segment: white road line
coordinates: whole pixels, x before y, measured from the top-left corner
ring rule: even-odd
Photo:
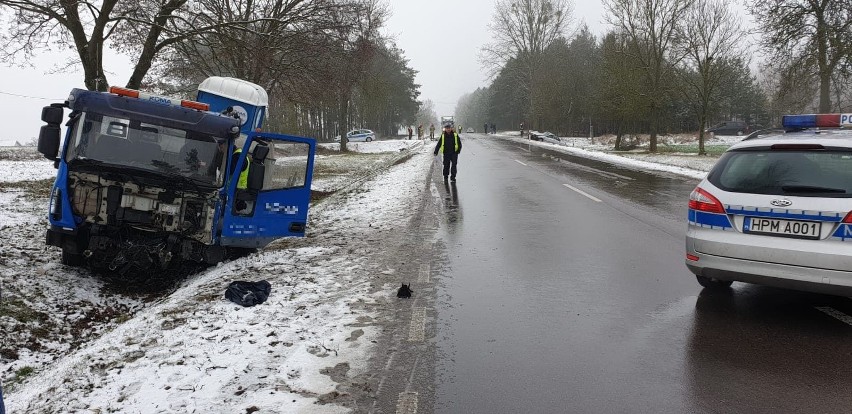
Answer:
[[[417,413],[418,403],[418,393],[416,392],[406,391],[399,394],[396,410],[396,414],[413,414]]]
[[[825,313],[847,324],[852,326],[852,317],[844,313],[834,309],[830,307],[815,307],[816,309]]]
[[[430,265],[428,264],[421,264],[420,267],[419,272],[418,283],[429,283],[430,281]]]
[[[601,200],[579,189],[568,184],[562,184],[566,187],[590,199],[596,202],[601,202]]]
[[[414,342],[419,341],[423,341],[425,337],[425,325],[426,309],[423,307],[417,307],[412,310],[411,322],[409,328],[408,341]]]
[[[522,165],[526,166],[528,165],[516,159],[514,161]]]

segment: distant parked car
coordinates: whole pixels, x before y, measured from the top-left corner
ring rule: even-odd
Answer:
[[[468,127],[465,132],[468,133],[473,133],[475,132],[473,128]]]
[[[557,144],[563,144],[560,138],[554,134],[550,132],[546,132],[530,131],[530,139],[537,141],[547,142]]]
[[[705,132],[713,133],[715,135],[747,135],[752,132],[758,130],[763,129],[763,125],[750,125],[743,121],[726,121],[705,130]]]
[[[550,132],[545,132],[541,134],[541,141],[559,145],[563,144],[562,140],[557,136],[554,134]]]
[[[366,142],[370,142],[376,139],[375,133],[371,130],[365,129],[354,129],[356,130],[349,131],[346,135],[346,142],[357,142],[361,141]],[[340,136],[336,136],[334,139],[335,142],[340,142]]]

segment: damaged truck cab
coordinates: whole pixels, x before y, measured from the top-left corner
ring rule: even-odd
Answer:
[[[39,151],[54,162],[58,172],[50,197],[47,244],[61,248],[63,264],[107,270],[126,276],[179,267],[183,264],[218,263],[235,250],[259,248],[281,237],[305,235],[316,144],[314,139],[259,132],[265,112],[266,92],[255,84],[229,78],[220,78],[198,95],[210,103],[171,99],[113,86],[108,93],[74,89],[66,102],[45,107],[42,112],[43,125],[39,139]],[[233,104],[210,112],[210,106],[228,103],[243,103],[236,112]],[[70,109],[63,141],[60,130],[66,109]]]

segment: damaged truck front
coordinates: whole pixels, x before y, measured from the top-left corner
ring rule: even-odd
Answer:
[[[189,264],[214,264],[226,258],[232,251],[261,247],[280,237],[305,235],[315,143],[312,139],[259,132],[241,133],[241,120],[237,117],[209,111],[208,104],[154,96],[122,88],[111,88],[110,93],[74,89],[66,102],[45,107],[42,112],[43,125],[39,139],[39,151],[55,162],[58,172],[50,198],[47,244],[61,248],[63,264],[105,270],[124,276],[136,276]],[[70,109],[64,141],[60,132],[65,108]]]

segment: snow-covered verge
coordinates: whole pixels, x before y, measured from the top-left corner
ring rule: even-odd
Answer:
[[[6,315],[0,349],[5,350],[0,371],[10,412],[341,412],[353,408],[353,391],[365,383],[361,380],[376,332],[376,315],[389,297],[382,274],[375,259],[386,249],[380,243],[382,232],[392,231],[408,214],[411,203],[418,203],[431,158],[428,150],[419,145],[401,152],[361,156],[331,155],[317,158],[317,184],[324,185],[323,170],[337,168],[340,160],[358,172],[380,167],[389,169],[351,192],[335,194],[312,207],[308,238],[280,241],[256,254],[195,274],[172,291],[159,295],[133,295],[111,291],[98,277],[59,265],[58,250],[43,247],[43,214],[46,192],[33,194],[26,188],[3,187],[2,221],[15,231],[4,237],[0,273],[6,284],[0,314],[10,309],[34,315]],[[254,308],[241,308],[222,299],[225,288],[231,280],[264,280],[270,281],[274,289],[268,302]],[[80,314],[113,309],[99,320]],[[18,325],[17,333],[5,330],[9,319]],[[38,345],[16,340],[27,335]],[[84,325],[82,329],[62,329],[58,327]],[[319,158],[334,160],[331,167]],[[22,302],[12,308],[6,305],[13,301]],[[11,254],[4,246],[15,246]],[[403,163],[406,153],[414,155]],[[361,172],[349,178],[359,180]]]
[[[707,139],[704,143],[710,155],[697,156],[697,137],[691,134],[683,134],[659,137],[658,153],[648,153],[647,142],[638,141],[635,149],[628,151],[614,151],[615,136],[608,136],[591,138],[565,137],[561,138],[563,145],[530,140],[525,137],[520,137],[519,132],[502,132],[493,136],[527,144],[539,146],[578,156],[599,160],[643,170],[667,172],[694,178],[703,178],[716,162],[720,154],[731,145],[742,140],[740,136],[715,136]]]

